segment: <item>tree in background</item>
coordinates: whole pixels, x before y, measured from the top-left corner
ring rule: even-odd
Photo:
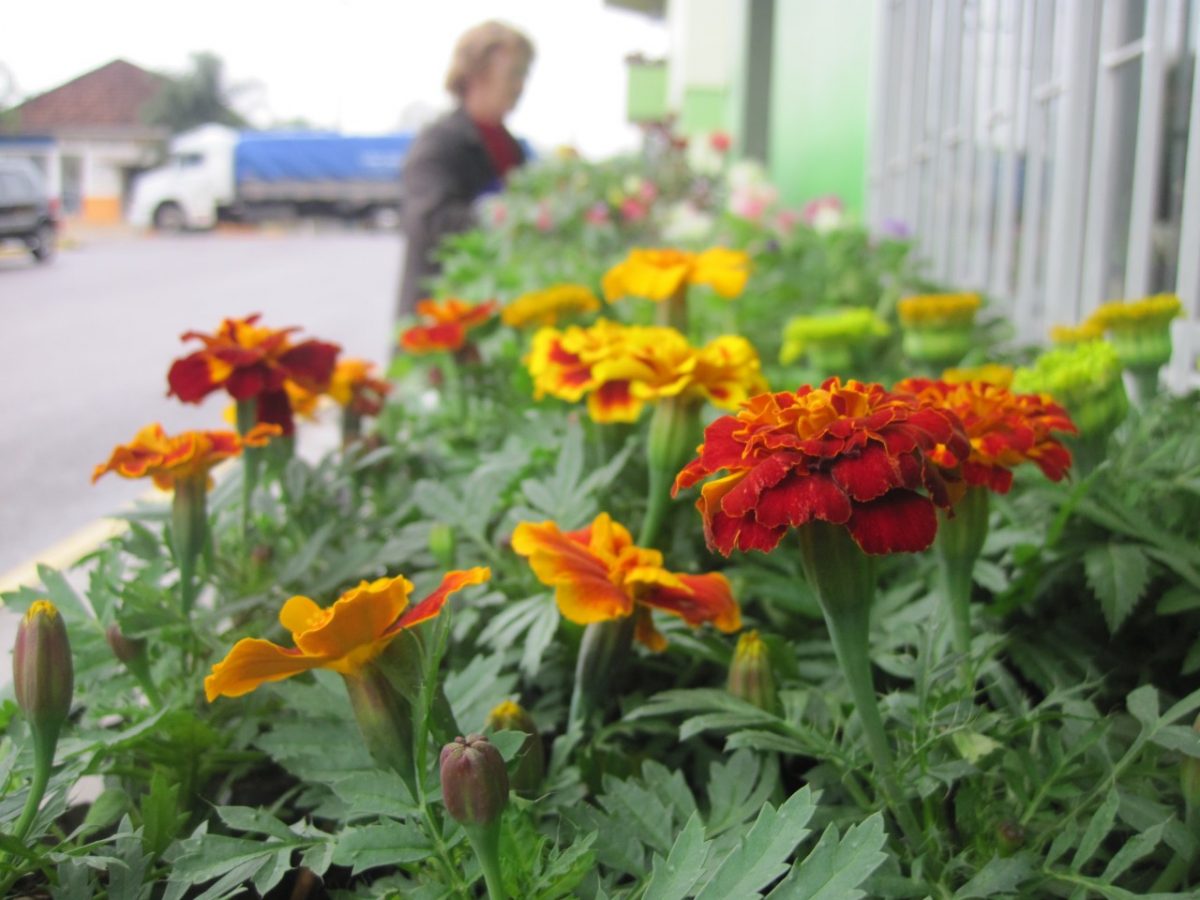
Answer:
[[[248,121],[233,108],[233,98],[246,87],[225,84],[224,62],[212,52],[200,52],[192,55],[192,71],[171,79],[164,89],[144,108],[143,117],[148,124],[165,126],[175,134],[206,123],[217,123],[239,128],[248,127]]]

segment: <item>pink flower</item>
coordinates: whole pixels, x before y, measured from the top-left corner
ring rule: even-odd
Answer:
[[[653,203],[658,195],[658,188],[651,182],[647,181],[643,181],[639,187],[638,192],[638,199],[647,206]]]
[[[492,207],[491,213],[493,225],[498,226],[502,225],[507,221],[508,215],[508,208],[501,202],[496,202]]]
[[[621,214],[623,219],[627,222],[633,222],[640,221],[645,218],[647,211],[646,207],[635,198],[626,198],[621,205]]]
[[[784,209],[777,214],[775,222],[775,229],[782,235],[786,235],[790,234],[801,220],[801,215],[793,209]]]
[[[724,153],[728,151],[732,144],[732,138],[728,133],[721,131],[716,131],[711,134],[709,139],[711,147],[719,153]]]
[[[553,219],[549,205],[546,201],[540,201],[538,205],[538,209],[535,221],[535,227],[542,232],[548,232],[554,225]]]
[[[602,202],[598,202],[589,207],[585,214],[585,219],[589,224],[597,226],[606,224],[609,220],[609,213],[608,206]]]

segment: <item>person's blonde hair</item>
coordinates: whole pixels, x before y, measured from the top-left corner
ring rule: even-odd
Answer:
[[[505,46],[524,56],[527,63],[533,59],[534,49],[532,42],[522,33],[514,28],[499,21],[491,20],[473,27],[461,35],[455,46],[446,80],[446,89],[461,101],[465,97],[467,86],[471,79],[484,71],[494,53]]]

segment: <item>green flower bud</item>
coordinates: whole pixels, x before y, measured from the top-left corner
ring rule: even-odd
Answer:
[[[755,629],[744,633],[740,636],[728,674],[728,690],[732,695],[768,712],[777,712],[778,700],[774,677],[770,662],[768,649]]]
[[[504,760],[494,746],[483,735],[471,734],[465,738],[460,736],[443,748],[440,755],[440,773],[443,799],[449,815],[464,826],[486,826],[498,821],[508,800],[509,782]]]
[[[128,665],[144,658],[147,645],[145,639],[131,639],[125,636],[118,625],[114,623],[106,631],[106,639],[116,658],[122,663]]]
[[[1018,823],[1008,818],[997,823],[995,830],[995,836],[998,849],[1001,856],[1006,857],[1010,856],[1023,846],[1027,837],[1026,829]]]
[[[491,731],[513,730],[525,733],[527,737],[517,753],[517,764],[511,779],[511,787],[521,796],[535,795],[541,784],[545,773],[545,754],[543,742],[536,725],[526,710],[513,701],[504,701],[495,707],[488,716],[486,726]]]
[[[49,600],[38,600],[31,605],[19,625],[13,656],[13,681],[17,703],[28,719],[33,733],[42,735],[53,746],[59,730],[68,717],[73,693],[73,667],[70,647],[65,625],[55,606]]]
[[[452,527],[443,523],[434,523],[431,528],[429,538],[430,551],[442,569],[455,569],[456,547],[456,537]]]

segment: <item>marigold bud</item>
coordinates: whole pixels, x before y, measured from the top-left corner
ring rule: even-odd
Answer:
[[[1000,855],[1004,857],[1010,856],[1024,845],[1027,837],[1026,829],[1017,822],[1010,819],[1006,819],[997,823],[995,830],[996,841]]]
[[[739,639],[729,671],[728,689],[731,694],[748,703],[770,712],[777,711],[778,700],[773,672],[771,667],[768,648],[755,630],[744,632]]]
[[[127,665],[140,659],[145,655],[147,643],[145,639],[140,638],[134,639],[128,638],[122,631],[119,625],[114,622],[106,631],[106,639],[116,658],[122,663]]]
[[[443,748],[440,755],[440,773],[443,799],[449,815],[463,825],[489,825],[499,820],[508,799],[509,783],[507,771],[503,758],[493,745],[482,735],[472,734],[465,737],[460,736]]]
[[[31,605],[19,625],[13,655],[13,681],[17,703],[28,719],[33,730],[44,733],[49,743],[53,744],[59,730],[69,714],[73,691],[73,665],[68,637],[61,615],[49,600],[38,600]]]
[[[540,786],[545,773],[545,753],[542,740],[535,723],[527,711],[514,701],[504,701],[496,706],[489,714],[486,725],[489,730],[496,731],[508,730],[523,732],[528,736],[517,752],[517,762],[511,781],[511,788],[521,795],[534,795]]]
[[[1200,809],[1200,758],[1188,755],[1184,755],[1180,767],[1181,787],[1186,804],[1191,808]],[[1200,732],[1200,716],[1198,716],[1192,726],[1195,731]]]

